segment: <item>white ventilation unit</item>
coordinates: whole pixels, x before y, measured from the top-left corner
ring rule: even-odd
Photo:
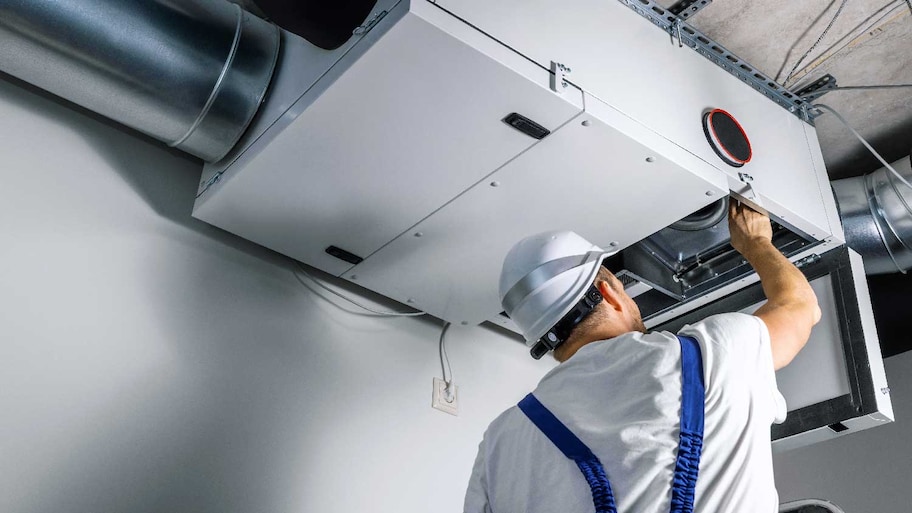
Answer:
[[[793,440],[796,435],[861,427],[892,418],[888,395],[878,392],[886,386],[863,275],[854,256],[844,248],[843,233],[813,126],[782,102],[801,102],[772,83],[764,94],[741,80],[754,70],[720,48],[714,62],[656,28],[642,13],[674,17],[648,0],[501,1],[465,0],[380,0],[367,21],[344,46],[332,51],[322,50],[286,32],[273,86],[249,133],[224,161],[206,166],[194,215],[202,220],[447,321],[468,324],[490,321],[509,328],[511,323],[501,313],[496,287],[502,259],[515,241],[548,229],[572,229],[601,246],[623,250],[611,265],[633,285],[649,326],[670,325],[690,315],[703,315],[731,295],[743,294],[729,308],[743,309],[758,301],[746,292],[758,279],[727,244],[725,223],[705,221],[728,193],[769,213],[776,222],[776,244],[824,282],[839,281],[833,304],[850,300],[860,307],[847,322],[843,311],[833,313],[839,340],[826,337],[845,363],[863,353],[866,369],[838,382],[839,414],[801,414],[804,423],[778,438]],[[752,155],[743,166],[717,155],[703,126],[703,117],[716,108],[732,114],[749,138]],[[687,41],[703,37],[682,23]],[[789,387],[816,386],[810,378]],[[830,397],[802,406],[829,405]]]

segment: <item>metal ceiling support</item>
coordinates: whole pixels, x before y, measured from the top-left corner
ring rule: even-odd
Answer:
[[[694,16],[698,12],[710,4],[713,0],[680,0],[668,8],[668,10],[684,19],[688,19]]]
[[[799,89],[796,94],[803,98],[806,102],[811,103],[815,101],[830,91],[837,88],[837,80],[832,74],[826,74],[808,85]]]
[[[816,115],[808,103],[795,92],[775,82],[775,80],[756,69],[695,28],[687,24],[681,16],[651,0],[618,0],[668,33],[681,45],[690,47],[720,67],[752,87],[771,100],[806,122],[813,125],[813,119]]]
[[[9,0],[0,4],[0,70],[207,161],[218,161],[234,146],[256,113],[270,82],[278,54],[279,29],[224,0],[83,0],[65,3],[55,0]]]
[[[848,246],[863,256],[866,274],[886,274],[906,271],[912,268],[912,191],[885,167],[866,175],[833,181],[832,185],[838,204]],[[908,157],[891,165],[907,179],[912,179],[912,168]]]

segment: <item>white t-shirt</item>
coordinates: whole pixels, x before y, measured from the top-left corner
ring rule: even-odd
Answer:
[[[611,484],[619,513],[668,513],[679,434],[681,395],[681,353],[678,338],[666,331],[646,334],[633,333],[583,346],[574,356],[546,374],[533,394],[597,455],[602,462]],[[679,331],[698,340],[702,351],[706,395],[704,444],[695,494],[695,512],[777,513],[778,497],[773,478],[770,425],[785,420],[786,402],[777,388],[767,327],[758,317],[735,313],[713,316]],[[489,513],[590,513],[594,510],[589,486],[574,462],[566,457],[515,405],[492,422],[482,440],[465,500],[465,513]]]

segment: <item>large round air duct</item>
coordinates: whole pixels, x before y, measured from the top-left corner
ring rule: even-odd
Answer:
[[[845,232],[847,244],[862,256],[867,274],[881,274],[905,272],[912,267],[912,189],[901,181],[885,167],[866,175],[838,180],[832,182]],[[912,182],[912,168],[908,157],[891,164],[907,181]]]
[[[268,87],[278,55],[279,31],[275,26],[242,10],[239,6],[223,0],[5,0],[0,3],[0,70],[207,161],[218,161],[234,146],[256,113]]]

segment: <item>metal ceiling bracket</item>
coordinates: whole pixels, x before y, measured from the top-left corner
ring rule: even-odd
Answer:
[[[826,74],[808,85],[803,87],[797,91],[797,94],[808,103],[812,103],[824,95],[828,92],[837,88],[837,80],[832,74]]]
[[[694,16],[698,12],[710,4],[713,0],[680,0],[668,8],[669,11],[683,19],[688,19]]]
[[[801,110],[808,103],[795,92],[775,82],[775,80],[761,72],[726,49],[721,45],[685,22],[682,17],[652,0],[617,0],[677,39],[680,43],[693,49],[715,64],[744,82],[800,119],[813,125],[813,118],[804,116]]]
[[[682,34],[682,27],[683,21],[679,17],[673,24],[673,38],[677,38],[678,46],[679,48],[683,47],[683,42],[681,32]]]
[[[552,91],[559,94],[563,94],[565,89],[569,86],[569,84],[566,79],[566,75],[572,72],[571,68],[568,67],[561,63],[551,61],[551,68],[550,87]]]

